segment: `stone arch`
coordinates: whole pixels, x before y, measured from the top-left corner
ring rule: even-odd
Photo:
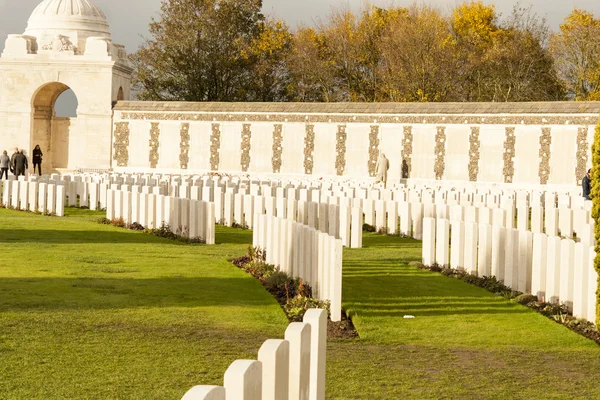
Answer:
[[[61,82],[51,82],[43,85],[36,90],[32,98],[32,105],[33,117],[30,142],[32,147],[39,144],[44,154],[43,161],[44,172],[48,173],[56,169],[65,169],[69,167],[69,137],[76,123],[77,117],[57,117],[55,107],[57,99],[65,92],[72,89],[67,85]],[[73,92],[76,98],[78,96]]]
[[[124,91],[122,86],[118,88],[117,101],[120,101],[125,100]]]

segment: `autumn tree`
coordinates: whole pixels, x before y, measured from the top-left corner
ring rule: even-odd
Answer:
[[[556,62],[560,77],[564,82],[569,98],[579,100],[600,100],[600,19],[594,18],[594,15],[583,10],[575,9],[565,20],[560,27],[560,31],[551,38],[551,49]]]
[[[427,6],[420,6],[414,5],[395,16],[391,21],[379,44],[381,59],[382,90],[389,101],[445,101],[453,90],[456,59],[453,53],[453,46],[451,34],[448,23],[437,9]]]
[[[252,74],[248,78],[247,96],[245,96],[248,101],[260,101],[264,102],[275,101],[285,101],[289,99],[289,86],[291,77],[287,65],[287,59],[292,47],[293,37],[286,24],[274,19],[269,19],[259,24],[257,35],[251,40],[248,47],[241,52],[242,58],[246,60]]]
[[[273,100],[278,89],[273,88],[272,74],[264,64],[273,58],[257,53],[262,49],[268,54],[277,54],[287,45],[260,43],[285,36],[285,28],[266,22],[261,12],[262,0],[164,0],[162,4],[159,18],[152,20],[149,30],[152,37],[144,42],[132,57],[132,62],[135,68],[134,85],[140,100],[225,101],[242,101],[250,99]],[[257,83],[252,80],[256,67],[263,82]]]
[[[293,100],[303,102],[327,102],[336,101],[342,97],[336,84],[335,71],[326,45],[324,36],[311,28],[302,27],[298,29],[294,36],[293,48],[287,58],[287,63],[291,78],[291,83],[289,89]]]

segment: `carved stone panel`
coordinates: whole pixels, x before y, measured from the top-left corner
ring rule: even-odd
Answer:
[[[338,176],[342,176],[344,174],[346,166],[346,149],[347,135],[346,126],[342,125],[339,125],[336,137],[336,161],[335,165],[337,174]]]
[[[313,173],[314,163],[314,148],[315,138],[314,125],[307,124],[306,127],[305,141],[304,156],[304,164],[305,174],[309,175]]]
[[[128,154],[130,131],[128,122],[119,122],[115,124],[114,143],[114,151],[113,158],[117,163],[117,167],[127,167],[129,162],[129,152]]]
[[[159,160],[160,132],[160,123],[156,122],[152,122],[151,124],[149,144],[150,148],[149,158],[150,168],[156,168]]]
[[[189,162],[190,140],[190,132],[189,134],[190,127],[190,123],[182,123],[180,133],[180,147],[181,151],[180,156],[180,169],[188,169]]]
[[[282,164],[283,142],[283,124],[277,124],[274,126],[273,139],[273,154],[272,163],[273,173],[280,173]]]
[[[251,149],[251,124],[243,124],[242,136],[241,147],[241,168],[243,172],[248,172],[250,165],[251,161],[251,157],[250,153]]]
[[[505,133],[504,151],[503,156],[504,165],[503,169],[504,183],[512,183],[514,178],[514,160],[516,153],[515,147],[516,143],[515,128],[513,127],[507,127]]]
[[[548,183],[550,172],[550,152],[552,139],[551,134],[551,128],[542,128],[542,133],[540,137],[540,143],[539,158],[540,156],[539,172],[540,184],[545,185]]]
[[[437,180],[443,179],[445,168],[446,142],[446,126],[438,126],[437,129],[435,141],[435,157],[434,172]]]
[[[472,182],[476,182],[478,179],[479,171],[480,149],[480,127],[471,127],[471,132],[469,138],[470,149],[469,152],[469,164],[468,168],[469,176],[469,180]]]
[[[216,123],[212,123],[212,131],[210,141],[211,145],[210,150],[210,163],[212,171],[216,171],[219,169],[220,159],[220,141],[221,135],[220,128],[220,124]]]

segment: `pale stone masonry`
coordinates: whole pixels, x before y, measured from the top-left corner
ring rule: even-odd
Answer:
[[[179,169],[180,132],[174,128],[183,122],[189,124],[188,170],[195,171],[306,174],[314,176],[342,176],[362,179],[372,176],[372,162],[382,150],[390,160],[389,180],[396,183],[404,176],[419,179],[527,184],[577,185],[585,170],[591,166],[591,145],[595,128],[599,120],[600,102],[501,103],[212,103],[122,101],[115,106],[113,124],[116,131],[113,167],[126,165],[125,170],[143,170],[153,167],[146,162],[149,150],[158,156],[157,168],[174,171]],[[158,123],[164,137],[158,150],[147,146],[151,128]],[[124,130],[129,132],[128,149],[122,147]],[[124,164],[124,154],[132,154]]]

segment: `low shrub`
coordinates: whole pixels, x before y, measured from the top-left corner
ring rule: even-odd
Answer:
[[[364,232],[375,233],[377,231],[376,227],[373,226],[365,223],[364,225],[363,223],[363,230]]]
[[[329,310],[329,303],[312,298],[312,288],[300,278],[293,278],[273,265],[266,263],[266,250],[249,246],[248,253],[244,256],[231,261],[234,265],[251,275],[262,283],[266,290],[274,296],[282,307],[287,316],[290,321],[301,321],[304,314],[309,308],[321,308]]]
[[[538,301],[538,300],[537,296],[530,294],[521,294],[517,296],[513,299],[513,300],[518,303],[526,306],[532,303],[534,303]]]
[[[329,312],[330,308],[329,302],[321,301],[317,299],[301,296],[300,295],[295,297],[288,300],[283,308],[291,322],[301,322],[304,315],[308,309],[312,308],[316,308],[325,309]]]

